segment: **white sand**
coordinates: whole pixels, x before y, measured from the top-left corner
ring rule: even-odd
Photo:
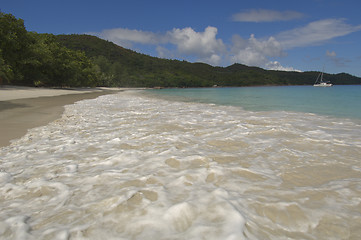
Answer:
[[[95,98],[101,95],[114,93],[126,89],[116,88],[96,88],[70,89],[60,89],[38,88],[11,86],[0,86],[0,147],[9,145],[11,140],[18,138],[26,134],[28,129],[44,125],[60,117],[64,109],[64,105],[70,104],[83,99]]]
[[[10,86],[1,86],[0,89],[0,101],[7,101],[17,99],[34,98],[39,97],[60,96],[58,95],[76,94],[93,92],[102,91],[102,88],[89,88],[67,89],[63,89],[41,88],[28,87]],[[114,89],[117,90],[119,89]]]

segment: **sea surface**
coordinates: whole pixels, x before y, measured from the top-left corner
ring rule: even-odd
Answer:
[[[255,111],[287,111],[311,113],[315,113],[330,116],[361,119],[361,85],[342,85],[344,86],[325,87],[299,86],[256,87],[214,88],[200,88],[181,89],[165,89],[154,91],[159,95],[181,101],[192,101],[206,103],[212,103],[222,105],[239,106],[246,110]]]
[[[31,129],[23,138],[13,141],[11,145],[0,149],[0,239],[318,239],[359,239],[361,232],[361,121],[360,112],[361,86],[336,86],[331,88],[293,87],[270,87],[148,90],[144,91],[128,91],[77,102],[66,107],[62,118],[42,127]]]

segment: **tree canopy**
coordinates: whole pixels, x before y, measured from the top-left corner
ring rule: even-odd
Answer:
[[[57,38],[60,43],[71,49],[84,51],[87,56],[97,65],[101,75],[100,83],[109,86],[138,87],[210,87],[215,85],[220,86],[246,86],[269,85],[312,85],[318,76],[318,72],[291,72],[266,70],[256,67],[251,67],[240,64],[236,64],[226,67],[215,67],[202,63],[191,63],[184,61],[164,59],[149,56],[135,52],[94,36],[86,35],[58,35]],[[361,84],[361,79],[342,72],[341,74],[324,74],[325,78],[335,84]]]
[[[69,49],[60,44],[52,34],[38,34],[34,32],[28,32],[25,28],[24,23],[22,19],[16,19],[13,15],[0,12],[0,81],[4,84],[11,84],[33,86],[57,86],[61,87],[68,86],[97,86],[98,74],[96,66],[83,52]]]

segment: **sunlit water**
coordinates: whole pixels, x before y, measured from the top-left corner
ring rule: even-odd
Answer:
[[[13,142],[11,146],[0,149],[0,238],[5,239],[358,239],[361,235],[361,125],[359,119],[335,117],[290,111],[251,111],[235,106],[169,100],[149,96],[149,92],[134,92],[130,91],[83,101],[67,106],[62,118],[45,126],[30,130],[26,136]]]
[[[314,113],[331,116],[350,118],[356,118],[361,119],[361,85],[340,85],[342,86],[326,87],[300,86],[256,87],[228,88],[207,88],[171,89],[166,89],[151,91],[157,95],[177,100],[186,101],[193,101],[207,103],[212,103],[224,105],[240,106],[246,110],[257,111],[286,111]]]

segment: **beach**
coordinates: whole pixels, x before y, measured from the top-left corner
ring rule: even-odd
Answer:
[[[0,235],[2,239],[218,239],[358,239],[361,234],[360,187],[361,124],[358,119],[345,118],[282,110],[256,111],[246,110],[242,107],[192,101],[180,101],[175,98],[157,94],[164,91],[129,91],[78,101],[64,106],[59,105],[62,114],[53,121],[28,130],[25,135],[12,141],[10,145],[0,148]],[[213,92],[214,99],[231,94],[234,89],[198,89],[194,95],[201,97],[203,92]],[[80,94],[24,99],[23,104],[41,105],[34,100],[48,99],[51,103],[60,97],[70,98]],[[248,93],[248,98],[257,97],[261,88],[255,88],[251,95],[251,89],[239,89]],[[19,113],[19,118],[30,118],[28,113]],[[343,95],[352,96],[347,89],[334,88],[349,94]],[[19,104],[20,99],[7,102]],[[34,108],[37,116],[44,115]],[[309,91],[301,87],[298,91]],[[271,88],[267,92],[270,99]]]
[[[64,110],[64,106],[85,99],[91,99],[102,95],[109,94],[124,90],[125,89],[95,88],[61,89],[39,88],[12,86],[0,86],[0,148],[9,145],[11,140],[17,139],[25,135],[28,129],[41,126],[55,120],[60,117]]]

